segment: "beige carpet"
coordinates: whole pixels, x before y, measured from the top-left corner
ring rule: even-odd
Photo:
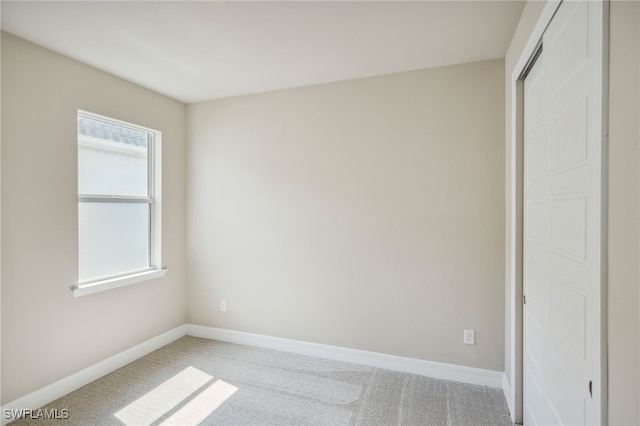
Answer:
[[[93,425],[299,425],[511,425],[502,390],[477,386],[275,351],[190,337],[184,337],[48,405],[46,409],[68,410],[68,420],[21,419],[11,424],[16,426],[53,424],[86,426]]]

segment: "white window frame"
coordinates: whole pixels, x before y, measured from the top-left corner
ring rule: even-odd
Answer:
[[[161,243],[162,219],[161,215],[162,211],[161,197],[162,193],[162,133],[156,130],[82,110],[78,110],[77,115],[110,123],[150,133],[153,137],[148,146],[148,156],[149,160],[148,169],[149,197],[142,197],[99,195],[92,195],[78,194],[78,206],[83,202],[126,203],[144,203],[150,206],[150,232],[149,253],[150,267],[142,270],[129,272],[114,276],[79,282],[70,289],[75,297],[83,296],[132,284],[162,277],[166,274],[167,268],[162,268]]]

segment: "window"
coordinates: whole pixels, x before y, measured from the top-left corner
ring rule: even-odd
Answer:
[[[161,269],[160,236],[161,133],[156,131],[94,114],[78,111],[78,212],[79,284],[73,288],[74,296],[80,296],[162,276],[166,272]]]

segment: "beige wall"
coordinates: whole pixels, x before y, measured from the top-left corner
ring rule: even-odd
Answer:
[[[2,147],[2,139],[1,134],[0,135],[0,322],[2,317],[2,267],[1,269],[2,261],[2,243],[1,245],[2,237],[1,233],[2,225],[1,215],[2,211],[2,178],[1,167],[2,161],[1,157]],[[1,360],[0,363],[0,406],[2,403],[2,375]],[[2,95],[2,86],[1,82],[2,70],[2,56],[0,53],[0,99]],[[2,128],[2,103],[0,100],[0,133]],[[2,353],[2,337],[1,322],[0,325],[0,357]],[[2,37],[3,33],[0,30],[0,46],[1,48]],[[1,5],[0,7],[0,16],[1,14]]]
[[[639,243],[640,239],[640,155],[638,147],[640,136],[639,118],[640,100],[639,62],[640,50],[640,6],[639,2],[613,1],[610,6],[610,33],[609,162],[609,208],[608,317],[608,345],[605,349],[608,356],[608,393],[609,423],[613,425],[640,425],[639,403],[640,399],[640,297],[639,293],[640,277],[638,266],[640,255]],[[545,2],[528,2],[505,60],[506,88],[506,204],[507,208],[506,235],[506,323],[510,324],[516,319],[512,316],[511,305],[514,298],[510,291],[515,273],[511,255],[515,251],[512,216],[515,203],[512,191],[516,184],[511,173],[515,156],[512,148],[511,133],[511,74]],[[511,330],[507,325],[505,370],[511,375],[513,367],[509,360],[512,351]],[[511,381],[511,386],[515,388],[518,384]]]
[[[184,323],[186,319],[185,264],[185,195],[186,109],[185,105],[10,35],[2,34],[2,229],[2,402],[6,403],[69,375],[143,341]],[[164,241],[163,262],[169,270],[163,279],[146,282],[75,299],[69,289],[77,280],[77,240],[76,113],[79,108],[163,131],[163,235]]]
[[[640,33],[640,3],[615,1],[611,5],[610,51],[609,180],[609,346],[608,350],[609,364],[609,416],[611,425],[640,425],[640,409],[638,403],[640,399],[640,273],[639,269],[640,249],[640,152],[638,148],[640,137],[639,111],[640,99]]]
[[[192,323],[503,371],[503,260],[504,62],[498,60],[370,78],[189,105],[188,204],[188,313]],[[477,346],[465,346],[462,341],[464,328],[476,329]],[[228,301],[228,312],[222,314],[217,307],[221,299]]]
[[[2,261],[2,243],[1,245],[2,237],[1,233],[2,225],[2,177],[2,160],[1,156],[2,148],[2,139],[1,134],[0,135],[0,322],[2,317],[2,267],[1,269]],[[2,376],[1,359],[0,362],[0,406],[2,403]],[[0,99],[2,95],[2,86],[1,82],[2,70],[2,56],[0,53]],[[0,100],[0,133],[2,128],[2,103]],[[1,322],[0,325],[0,357],[2,353],[2,335]],[[3,31],[0,31],[0,47],[1,47]],[[0,10],[1,12],[1,5]]]

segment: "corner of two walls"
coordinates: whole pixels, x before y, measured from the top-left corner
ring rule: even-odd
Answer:
[[[502,59],[194,104],[188,106],[6,33],[2,33],[2,403],[9,402],[185,322],[501,371],[503,367],[503,189],[504,65]],[[163,131],[164,165],[163,258],[169,271],[164,279],[74,299],[69,290],[77,278],[76,205],[76,113],[79,108]],[[462,329],[476,330],[476,346],[462,345]],[[228,302],[228,313],[220,313],[217,305],[222,298]]]
[[[188,108],[188,194],[187,221],[188,261],[188,316],[191,323],[493,370],[503,371],[504,315],[504,60],[493,60],[191,104]],[[463,345],[463,328],[476,330],[476,346]],[[219,312],[219,301],[227,301],[227,312]]]

